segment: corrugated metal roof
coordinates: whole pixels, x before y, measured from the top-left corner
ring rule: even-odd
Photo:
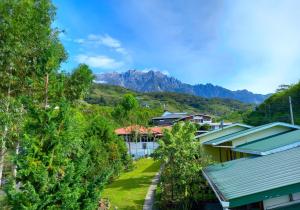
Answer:
[[[152,120],[168,119],[178,119],[189,116],[188,114],[184,113],[172,113],[164,116],[151,118],[153,119]]]
[[[273,197],[280,196],[280,193],[288,194],[289,193],[300,192],[300,187],[298,186],[300,183],[300,147],[299,147],[282,152],[279,152],[271,155],[240,159],[223,163],[210,166],[203,170],[204,174],[213,187],[218,196],[222,198],[224,202],[235,202],[235,205],[240,204],[245,204],[267,199]],[[244,200],[239,203],[238,199]],[[254,197],[255,194],[261,197]]]
[[[216,133],[221,132],[224,130],[234,127],[239,126],[237,127],[252,128],[252,126],[244,124],[236,123],[229,125],[223,128],[215,129],[217,130],[209,131],[208,133],[202,134],[199,135],[194,138],[201,138],[201,137]]]
[[[290,124],[281,122],[273,122],[275,123],[270,123],[263,125],[255,127],[241,131],[228,135],[218,138],[206,142],[203,144],[209,145],[213,145],[213,146],[217,145],[234,140],[234,139],[248,135],[253,133],[267,129],[273,127],[277,126],[281,126],[288,127],[292,129],[300,129],[300,126]]]
[[[286,133],[275,135],[275,136],[257,140],[237,147],[233,150],[236,151],[246,153],[261,155],[266,155],[280,151],[286,150],[295,147],[300,146],[300,130],[294,130],[296,131],[291,131]]]

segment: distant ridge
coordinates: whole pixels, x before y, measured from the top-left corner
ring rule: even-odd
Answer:
[[[150,70],[146,72],[142,71],[134,70],[130,70],[120,73],[116,72],[108,73],[96,74],[96,79],[95,79],[97,83],[105,83],[119,86],[134,90],[141,92],[170,92],[183,93],[210,98],[225,98],[238,100],[247,103],[251,103],[258,104],[264,101],[269,95],[255,94],[247,90],[242,90],[232,91],[228,89],[208,83],[209,84],[202,84],[192,85],[184,83],[173,77],[166,75],[159,71]]]

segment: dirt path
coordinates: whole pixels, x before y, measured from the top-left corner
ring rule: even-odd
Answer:
[[[157,186],[157,185],[159,181],[162,169],[162,166],[159,171],[152,180],[152,182],[148,189],[147,195],[146,195],[143,207],[143,210],[152,210],[153,208],[154,201],[155,197],[155,193]]]

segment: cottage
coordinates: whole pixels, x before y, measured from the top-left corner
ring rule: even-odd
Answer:
[[[169,127],[153,127],[147,128],[142,126],[136,125],[132,125],[134,126],[130,126],[122,128],[116,129],[115,132],[117,135],[122,137],[126,143],[127,148],[129,154],[136,158],[141,157],[152,154],[154,150],[158,147],[157,140],[163,136],[163,130],[165,129],[169,129]]]
[[[235,150],[235,148],[248,143],[275,136],[281,134],[300,129],[300,126],[293,125],[286,123],[276,122],[256,127],[251,127],[244,125],[239,124],[228,128],[229,130],[225,129],[221,131],[216,132],[209,135],[209,133],[197,136],[203,145],[204,151],[211,155],[216,161],[222,162],[244,157],[252,155],[249,152],[245,153],[240,150]]]
[[[220,164],[211,165],[203,170],[203,174],[212,188],[224,209],[237,209],[241,210],[245,209],[270,209],[277,210],[300,209],[300,147],[264,156],[244,158],[227,162]]]
[[[195,137],[195,138],[199,140],[202,145],[203,149],[204,152],[211,156],[214,161],[221,162],[225,161],[230,160],[230,155],[232,156],[231,150],[227,150],[226,148],[218,148],[208,144],[208,145],[204,143],[208,142],[212,141],[212,140],[228,136],[232,134],[237,133],[251,128],[253,127],[248,125],[237,123],[219,129],[207,132],[208,133],[201,134]]]

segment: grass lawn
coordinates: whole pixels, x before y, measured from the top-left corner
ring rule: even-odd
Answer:
[[[116,207],[121,210],[141,210],[144,202],[144,199],[147,193],[150,184],[152,179],[159,170],[160,166],[160,163],[150,158],[144,158],[136,161],[134,170],[129,172],[124,173],[116,180],[105,188],[102,197],[110,200],[112,210]]]

